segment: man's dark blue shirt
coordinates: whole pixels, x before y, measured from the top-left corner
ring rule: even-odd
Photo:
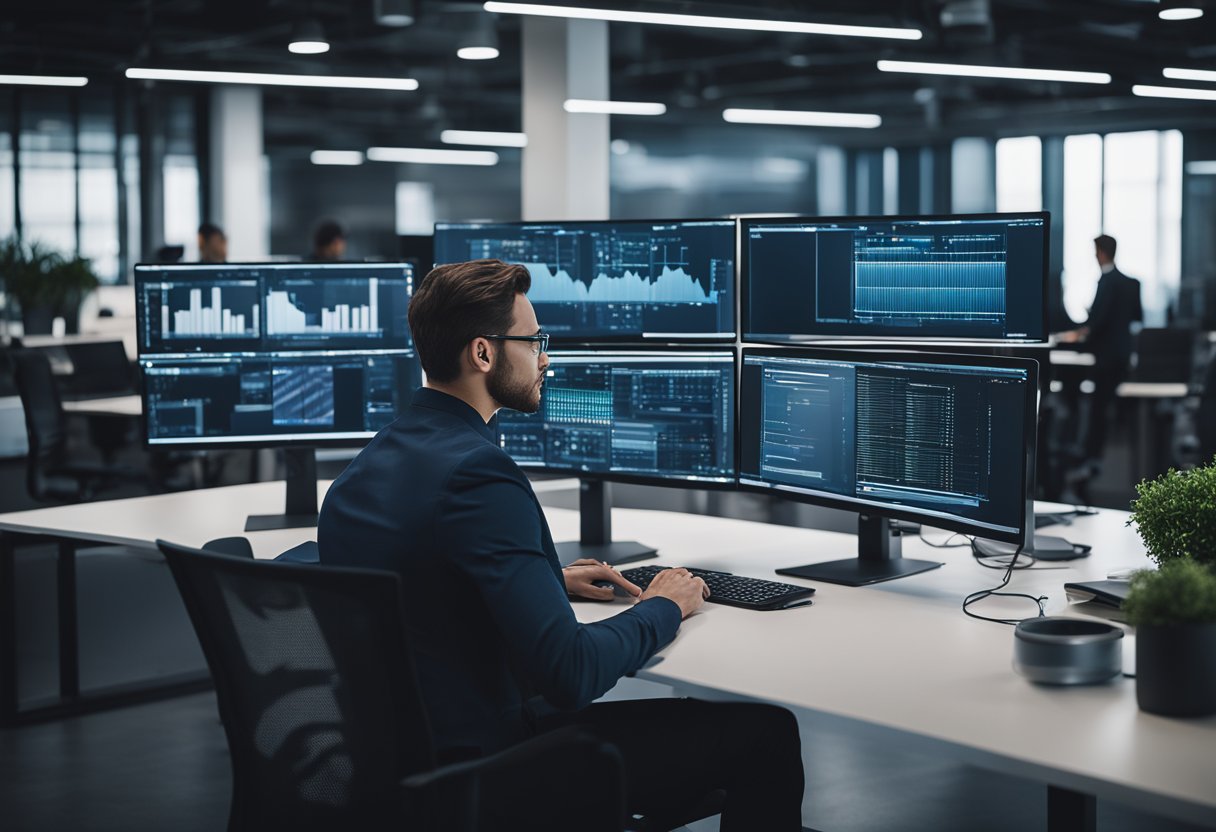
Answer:
[[[678,605],[664,597],[646,600],[605,621],[583,626],[574,618],[545,516],[525,475],[497,443],[494,430],[465,401],[427,387],[417,391],[407,412],[373,439],[329,489],[320,514],[318,537],[321,560],[324,564],[384,569],[401,575],[406,621],[437,749],[474,747],[488,753],[525,737],[523,702],[535,692],[560,709],[582,708],[611,688],[621,676],[635,671],[676,634],[681,618]]]

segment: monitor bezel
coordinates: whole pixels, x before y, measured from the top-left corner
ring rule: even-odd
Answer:
[[[729,217],[690,217],[692,218],[579,220],[497,221],[438,221],[434,223],[433,236],[437,237],[442,226],[475,227],[514,227],[576,225],[581,226],[596,225],[603,226],[629,223],[643,225],[703,224],[710,223],[732,226],[734,257],[732,276],[732,290],[735,296],[728,305],[733,318],[733,331],[729,334],[716,333],[703,335],[692,333],[663,333],[605,334],[590,336],[571,336],[551,332],[551,342],[566,347],[603,344],[610,347],[630,345],[660,346],[664,343],[686,344],[691,346],[702,345],[709,348],[738,342],[741,329],[739,301],[740,281],[739,219]],[[442,264],[433,263],[432,268]]]
[[[1010,346],[1041,345],[1049,343],[1047,286],[1051,246],[1051,219],[1049,211],[1028,211],[1024,212],[990,212],[970,214],[912,214],[845,216],[778,216],[770,217],[748,216],[740,219],[737,256],[739,315],[737,326],[742,341],[748,343],[782,345],[800,345],[872,343],[882,345],[918,344],[923,345],[962,346],[975,345],[984,346],[1003,345]],[[748,238],[751,228],[760,225],[799,225],[811,223],[845,223],[960,220],[965,221],[1002,220],[1013,218],[1040,218],[1043,222],[1044,238],[1041,286],[1041,303],[1040,314],[1043,326],[1043,338],[998,338],[916,335],[843,335],[839,334],[761,335],[749,332],[744,325],[750,323],[749,292],[751,277]]]
[[[1038,362],[1033,359],[958,353],[926,352],[911,350],[856,350],[795,347],[744,347],[739,362],[739,381],[737,385],[736,452],[739,491],[780,497],[798,502],[911,522],[1017,545],[1024,545],[1034,536],[1033,507],[1035,460],[1037,445],[1038,383]],[[1011,533],[996,530],[964,518],[947,518],[920,509],[873,505],[840,495],[808,492],[795,486],[776,484],[765,486],[745,482],[741,466],[744,405],[742,398],[742,377],[748,357],[801,358],[858,363],[914,363],[984,367],[1025,370],[1027,375],[1023,417],[1024,423],[1021,478],[1023,483],[1019,529]]]
[[[737,349],[723,346],[712,349],[694,349],[688,348],[664,349],[653,346],[632,349],[614,347],[598,349],[572,347],[551,351],[550,356],[572,353],[626,358],[656,356],[668,358],[693,357],[729,358],[733,401],[729,414],[734,421],[729,432],[732,444],[731,463],[732,473],[723,481],[677,478],[615,472],[600,472],[553,466],[515,463],[526,473],[572,477],[588,480],[701,490],[728,491],[737,488],[739,467],[738,426],[739,409],[738,388],[740,361]]]
[[[358,436],[336,437],[322,433],[288,438],[275,435],[226,439],[191,438],[187,441],[153,441],[149,434],[147,397],[148,393],[147,377],[143,365],[144,359],[157,356],[194,358],[211,354],[199,352],[147,352],[137,331],[138,390],[141,402],[140,429],[142,447],[151,450],[230,450],[301,447],[330,448],[363,448],[379,431],[359,432]],[[141,276],[151,271],[190,271],[248,267],[265,268],[383,268],[406,267],[413,273],[416,289],[418,284],[417,267],[406,261],[363,262],[329,261],[318,262],[302,261],[243,261],[218,264],[204,263],[140,263],[135,265],[132,287],[136,295],[137,317],[140,309],[138,294]],[[418,367],[420,382],[423,376],[416,348],[379,351],[344,350],[338,352],[357,354],[377,352],[408,356]],[[257,353],[249,350],[228,350],[214,355]],[[298,350],[302,353],[323,353],[327,350]],[[276,353],[291,353],[295,350],[272,350]],[[409,407],[407,400],[402,407]]]

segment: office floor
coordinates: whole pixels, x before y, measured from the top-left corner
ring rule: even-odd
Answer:
[[[218,721],[214,695],[205,693],[0,732],[0,799],[6,832],[61,830],[112,830],[116,832],[224,830],[230,793],[230,771],[223,731]],[[1041,785],[894,749],[885,744],[848,735],[822,732],[808,738],[808,783],[813,806],[812,827],[823,832],[898,830],[905,832],[968,830],[1032,832],[1045,829],[1045,791]],[[1195,832],[1199,828],[1155,818],[1116,804],[1099,803],[1099,829],[1103,832]],[[694,824],[694,832],[717,830],[715,819]]]

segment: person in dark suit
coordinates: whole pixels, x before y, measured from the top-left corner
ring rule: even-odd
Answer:
[[[1109,425],[1109,410],[1119,384],[1126,379],[1134,343],[1132,324],[1143,321],[1140,282],[1121,273],[1115,265],[1116,239],[1105,234],[1095,238],[1095,255],[1102,272],[1086,324],[1078,329],[1062,335],[1061,340],[1067,342],[1080,341],[1095,357],[1093,378],[1095,387],[1091,400],[1090,416],[1084,451],[1085,457],[1081,470],[1092,477],[1099,471]]]
[[[561,568],[543,511],[526,476],[496,442],[495,413],[503,407],[531,413],[539,409],[548,364],[547,339],[526,296],[531,280],[526,268],[491,259],[436,267],[422,282],[409,307],[409,324],[427,380],[403,415],[377,435],[331,486],[319,515],[318,540],[322,563],[392,570],[400,574],[418,678],[442,759],[493,752],[537,733],[576,724],[617,746],[625,761],[630,809],[661,817],[717,788],[727,791],[722,830],[800,830],[803,776],[798,725],[790,712],[776,706],[677,699],[592,703],[674,638],[682,620],[700,607],[707,591],[703,581],[680,568],[660,572],[644,593],[609,566],[589,560]],[[595,585],[605,580],[636,598],[623,612],[595,624],[579,624],[571,607],[571,597],[610,601],[614,590]],[[498,818],[504,829],[526,820]]]

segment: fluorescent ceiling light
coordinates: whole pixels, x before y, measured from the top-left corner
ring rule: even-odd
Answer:
[[[1216,82],[1216,71],[1182,68],[1168,67],[1163,70],[1163,75],[1168,78],[1176,80],[1183,80],[1205,82]]]
[[[527,134],[510,132],[452,130],[443,130],[440,135],[441,142],[445,144],[506,147],[525,147],[527,143]]]
[[[288,44],[289,51],[296,54],[321,54],[329,51],[330,47],[329,43],[324,41],[294,41]]]
[[[1138,96],[1177,99],[1199,100],[1216,101],[1216,90],[1180,88],[1145,85],[1133,85],[1132,90],[1133,94]]]
[[[26,75],[0,75],[0,84],[50,86],[60,86],[81,87],[89,83],[87,77],[71,76],[48,76]]]
[[[737,123],[834,127],[844,127],[869,129],[878,127],[882,124],[881,116],[874,114],[840,113],[830,112],[750,109],[731,108],[723,111],[724,121]]]
[[[582,113],[624,115],[641,115],[652,116],[663,115],[666,111],[666,107],[663,103],[650,102],[608,101],[580,99],[569,99],[564,102],[563,108],[570,113]]]
[[[1111,77],[1108,73],[1060,70],[1022,68],[890,60],[878,60],[877,67],[880,71],[904,73],[1024,80],[1051,81],[1103,84],[1111,84]]]
[[[489,60],[496,59],[500,54],[498,48],[487,46],[468,46],[459,48],[456,53],[458,57],[465,60]]]
[[[261,73],[181,70],[146,68],[128,68],[125,74],[128,78],[136,79],[231,84],[251,84],[255,85],[411,91],[418,89],[418,81],[411,78],[358,77],[343,76],[297,75]]]
[[[1202,17],[1204,13],[1202,9],[1198,8],[1177,8],[1167,8],[1159,10],[1159,18],[1163,20],[1172,21],[1178,21],[1196,19]]]
[[[632,23],[722,29],[913,40],[921,40],[922,33],[919,29],[834,24],[665,13],[595,9],[556,5],[504,2],[485,2],[484,7],[486,12]]]
[[[476,151],[418,148],[371,147],[367,151],[366,157],[372,161],[424,164],[443,164],[488,166],[497,164],[499,158],[497,153],[490,151]]]
[[[1203,160],[1199,161],[1193,161],[1186,164],[1185,169],[1188,174],[1197,175],[1216,175],[1216,160]]]
[[[361,165],[364,160],[363,152],[357,151],[322,150],[314,150],[310,155],[310,161],[316,165]]]

